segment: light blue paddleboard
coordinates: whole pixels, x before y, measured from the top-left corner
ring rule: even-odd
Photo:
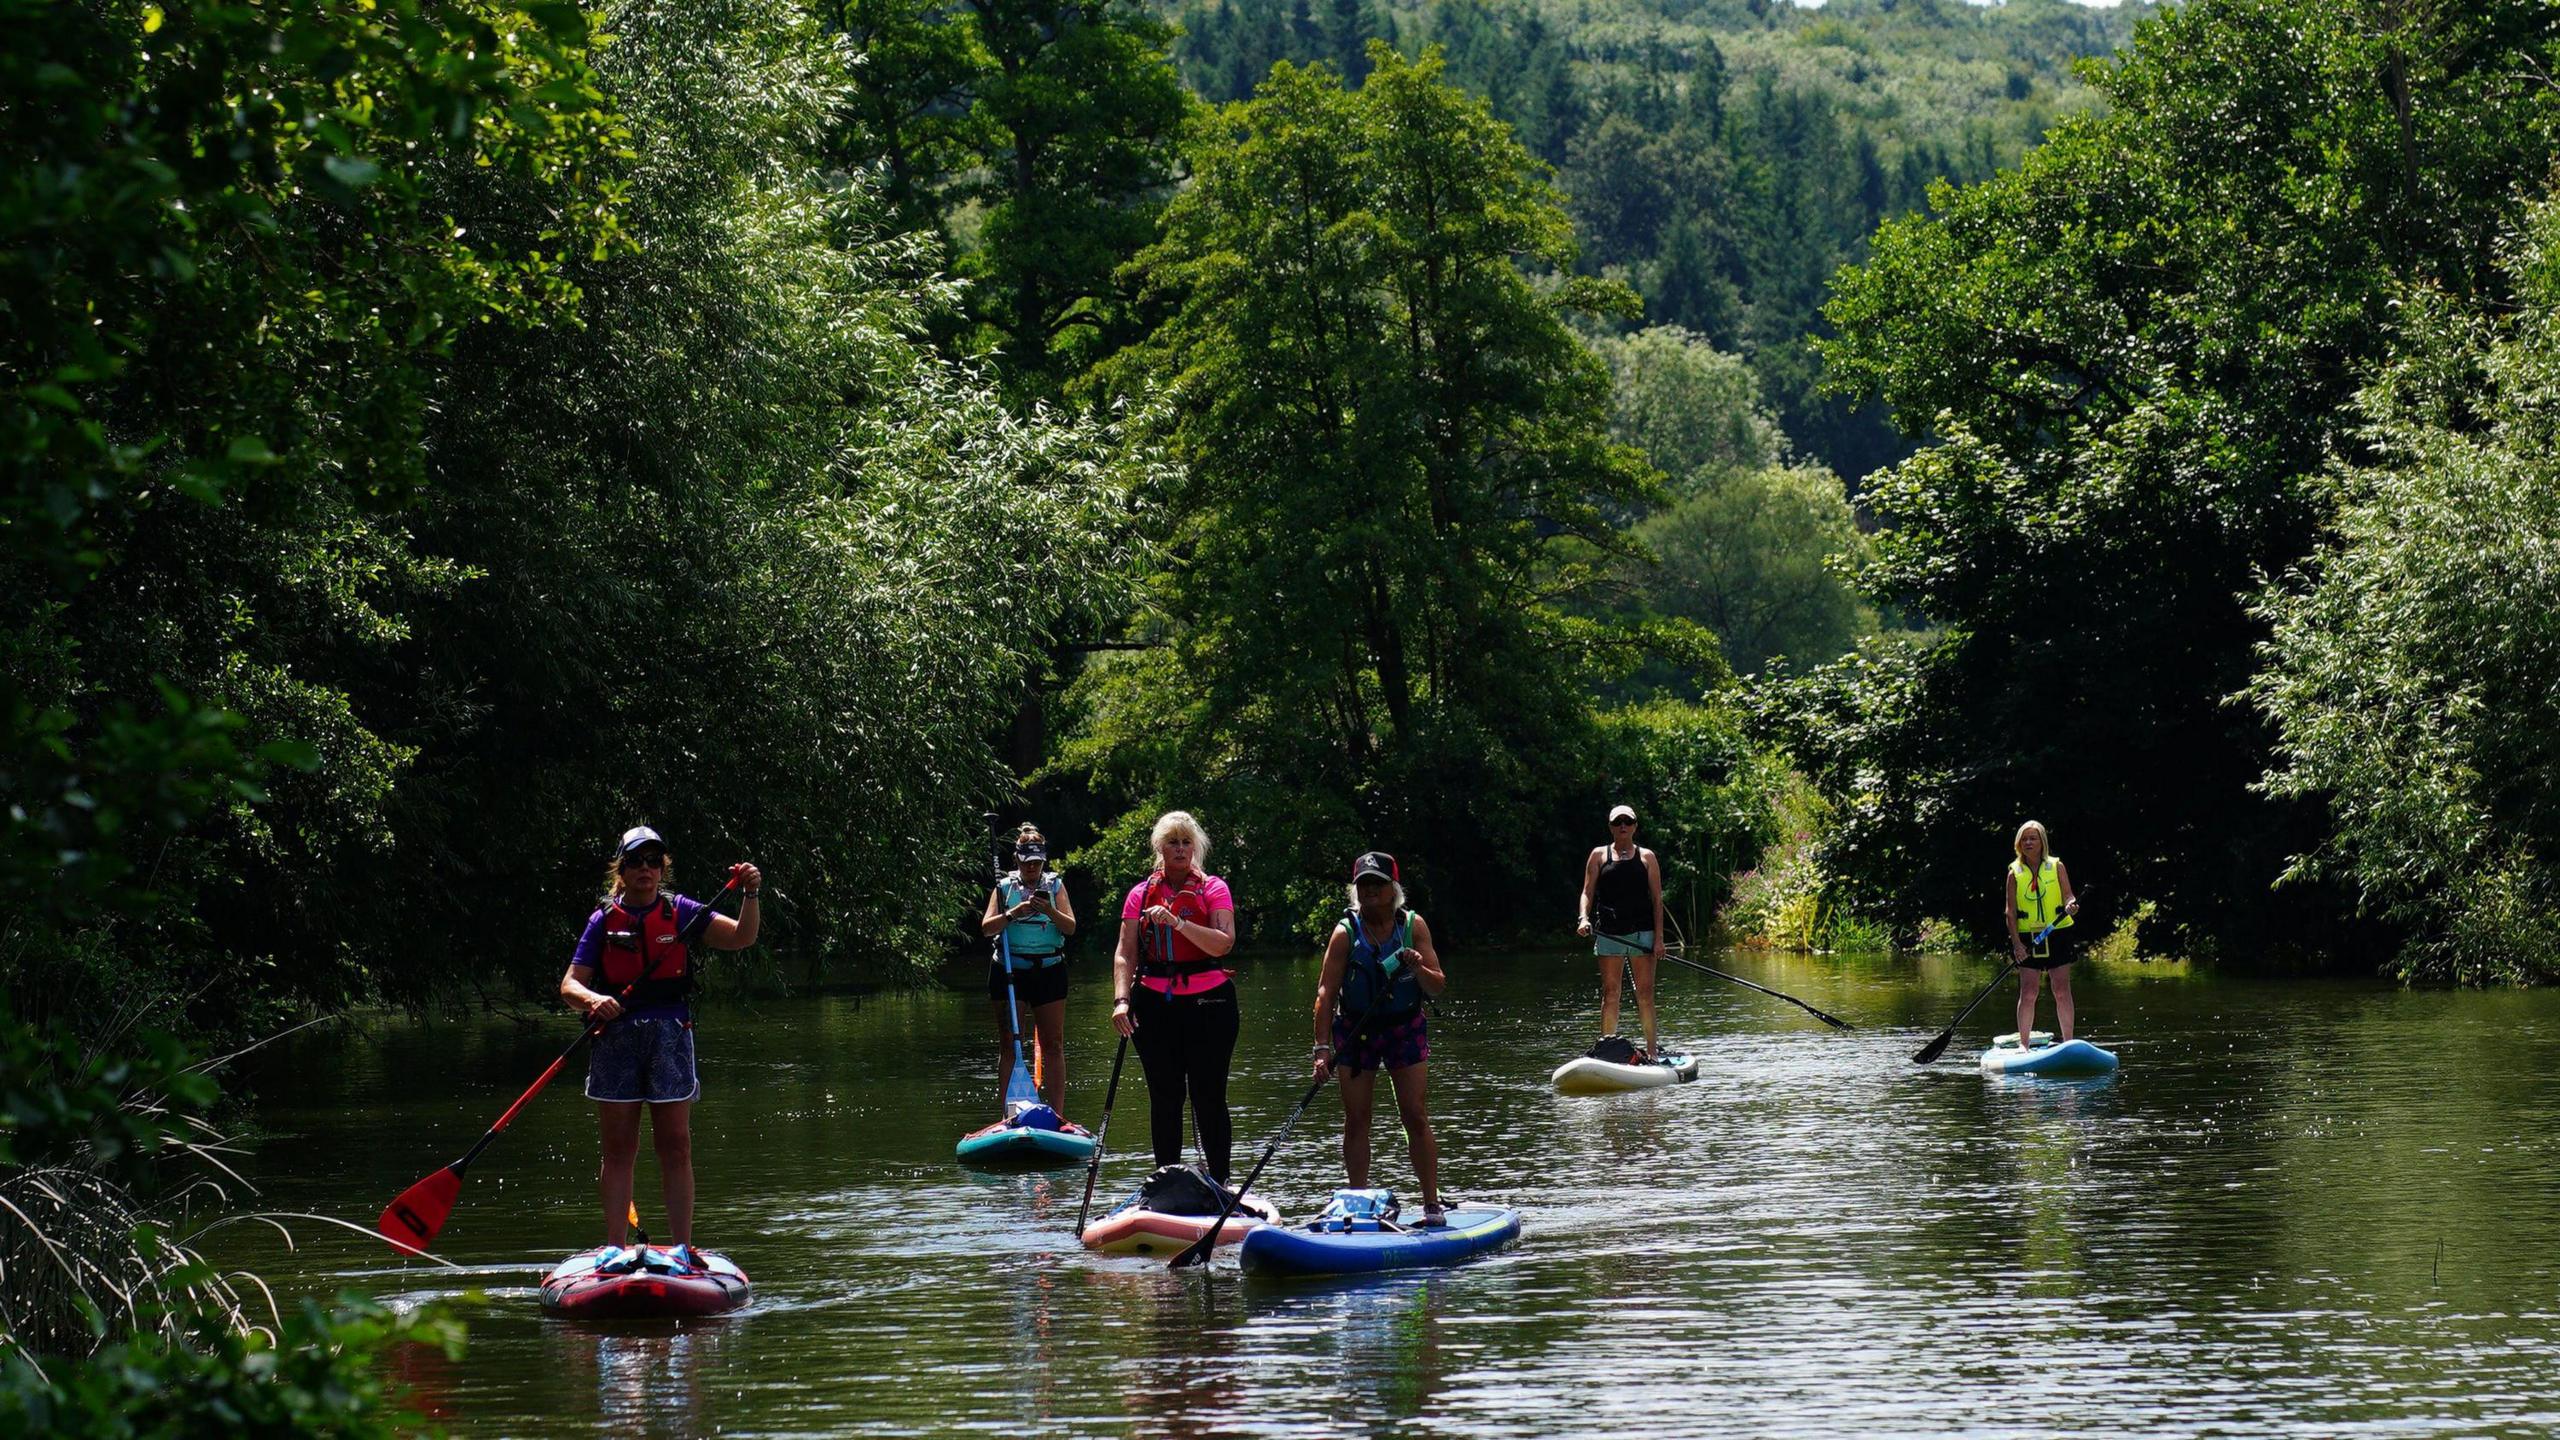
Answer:
[[[2032,1047],[2020,1047],[2014,1034],[2004,1035],[1980,1056],[1980,1066],[1986,1073],[2079,1077],[2101,1075],[2115,1071],[2119,1065],[2117,1055],[2078,1038],[2058,1044],[2040,1043]]]

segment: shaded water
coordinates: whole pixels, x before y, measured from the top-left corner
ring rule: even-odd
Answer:
[[[2119,1049],[2125,1070],[2105,1081],[1986,1079],[1970,1062],[2008,1006],[1987,1001],[1946,1061],[1917,1068],[1907,1058],[1992,972],[1980,962],[1729,957],[1724,963],[1860,1024],[1843,1036],[1780,1003],[1687,971],[1664,976],[1665,1033],[1706,1057],[1699,1083],[1626,1097],[1559,1098],[1546,1074],[1589,1040],[1597,1006],[1588,957],[1452,957],[1453,989],[1433,1023],[1433,1106],[1451,1192],[1523,1210],[1523,1244],[1450,1271],[1345,1284],[1278,1284],[1086,1255],[1071,1235],[1081,1176],[975,1178],[951,1163],[951,1142],[995,1112],[989,1019],[977,994],[805,999],[706,1010],[697,1136],[705,1238],[752,1272],[755,1304],[723,1321],[591,1328],[540,1316],[530,1287],[549,1262],[595,1242],[592,1115],[570,1073],[477,1165],[438,1247],[467,1273],[385,1264],[387,1252],[305,1226],[292,1256],[230,1231],[215,1257],[309,1292],[349,1285],[404,1299],[454,1296],[472,1331],[466,1358],[407,1357],[402,1374],[432,1413],[470,1434],[1565,1435],[1612,1429],[1683,1435],[2546,1434],[2558,1423],[2560,995],[2405,994],[2365,984],[2238,981],[2149,966],[2081,967],[2082,1032]],[[393,1193],[461,1151],[564,1042],[562,1032],[499,1023],[380,1026],[263,1057],[263,1202],[368,1221]],[[1235,1084],[1240,1172],[1303,1086],[1312,959],[1251,963]],[[1082,961],[1070,1007],[1070,1114],[1091,1123],[1109,1066],[1105,970]],[[1296,1216],[1337,1184],[1338,1105],[1324,1096],[1264,1183]],[[1096,1213],[1145,1170],[1143,1091],[1131,1059]],[[1386,1119],[1378,1181],[1411,1191],[1400,1139]]]

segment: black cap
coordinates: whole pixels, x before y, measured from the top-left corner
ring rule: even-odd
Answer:
[[[657,831],[647,826],[635,826],[625,832],[619,841],[617,854],[627,856],[647,846],[654,845],[663,850],[666,844]]]
[[[1015,843],[1014,852],[1017,863],[1037,860],[1046,862],[1046,850],[1042,842],[1035,840],[1026,840]]]
[[[1394,857],[1384,852],[1373,851],[1362,854],[1355,860],[1351,877],[1353,882],[1373,876],[1400,884],[1400,875]]]

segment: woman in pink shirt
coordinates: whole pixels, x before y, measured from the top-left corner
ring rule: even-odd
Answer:
[[[1240,1028],[1233,974],[1222,962],[1235,945],[1233,900],[1226,882],[1203,871],[1209,840],[1189,813],[1175,810],[1159,818],[1150,837],[1157,870],[1126,894],[1115,958],[1113,1026],[1137,1049],[1150,1093],[1152,1146],[1158,1167],[1182,1163],[1184,1099],[1188,1096],[1207,1169],[1220,1183],[1228,1181],[1233,1130],[1226,1100],[1228,1072]]]

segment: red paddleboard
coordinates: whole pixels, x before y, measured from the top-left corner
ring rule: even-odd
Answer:
[[[651,1246],[647,1252],[649,1263],[627,1272],[605,1273],[595,1269],[603,1248],[572,1255],[543,1278],[540,1301],[546,1310],[566,1316],[607,1319],[708,1316],[725,1313],[746,1304],[751,1291],[747,1274],[725,1256],[697,1250],[702,1269],[685,1272],[674,1267],[667,1250]]]

